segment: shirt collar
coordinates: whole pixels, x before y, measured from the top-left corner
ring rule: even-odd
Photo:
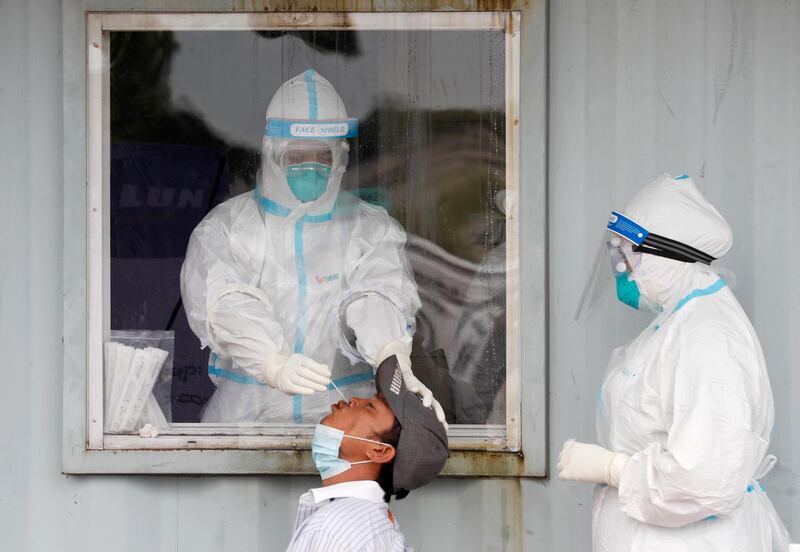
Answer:
[[[336,498],[359,498],[376,503],[384,504],[384,492],[376,481],[368,480],[362,480],[358,481],[351,481],[309,490],[316,504],[326,500]]]

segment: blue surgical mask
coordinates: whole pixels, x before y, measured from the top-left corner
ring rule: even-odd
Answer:
[[[650,301],[642,295],[638,284],[630,279],[628,272],[623,271],[619,272],[615,272],[616,290],[618,300],[623,303],[635,309],[640,310],[654,312],[659,312],[663,309],[658,305]]]
[[[287,182],[292,192],[299,201],[304,202],[308,202],[316,200],[324,193],[327,188],[331,171],[331,167],[322,163],[314,162],[299,163],[301,164],[289,165],[286,169]]]
[[[316,467],[320,474],[322,480],[338,475],[350,469],[355,464],[371,463],[371,460],[351,462],[339,457],[341,443],[344,437],[387,446],[392,446],[385,443],[347,435],[341,430],[322,424],[317,424],[312,439],[311,445],[312,457]]]

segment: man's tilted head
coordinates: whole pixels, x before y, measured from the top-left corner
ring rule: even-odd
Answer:
[[[386,499],[393,495],[402,498],[410,491],[426,484],[439,474],[449,455],[447,436],[433,409],[423,406],[421,399],[406,389],[395,357],[390,357],[379,366],[376,376],[377,394],[369,398],[353,398],[349,401],[341,401],[331,406],[331,413],[323,418],[316,428],[312,442],[312,456],[325,484],[367,479],[378,481],[386,493]]]
[[[387,463],[393,460],[400,431],[400,427],[394,414],[380,393],[369,398],[353,397],[349,402],[341,401],[331,406],[331,412],[321,420],[321,424],[343,431],[346,436],[370,440],[366,441],[355,439],[343,439],[340,448],[340,458],[356,461],[367,458],[376,463]]]
[[[392,486],[389,480],[392,472],[392,462],[395,457],[400,428],[396,418],[383,397],[376,395],[369,398],[353,398],[349,401],[341,401],[331,406],[331,413],[324,417],[316,427],[312,441],[312,456],[325,485],[337,484],[348,481],[369,480],[378,481],[387,493],[387,497],[392,494]]]
[[[409,491],[423,486],[438,476],[449,456],[448,441],[446,431],[432,408],[424,406],[419,397],[407,389],[396,358],[392,356],[383,361],[378,368],[376,375],[376,388],[394,414],[401,428],[396,448],[397,452],[393,462],[392,477],[393,492],[400,498]]]
[[[370,439],[379,440],[397,424],[396,418],[388,404],[381,394],[377,394],[369,398],[352,397],[349,402],[341,401],[331,406],[331,412],[321,420],[322,424],[344,431],[346,435]],[[342,443],[342,450],[345,451],[345,443]]]

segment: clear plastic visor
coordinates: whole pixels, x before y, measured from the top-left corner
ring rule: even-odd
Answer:
[[[318,163],[326,166],[332,169],[334,165],[334,153],[330,146],[326,143],[317,141],[313,142],[309,141],[290,141],[275,151],[276,157],[275,161],[285,174],[289,166],[296,165],[301,165],[309,163]],[[346,152],[342,152],[346,157]],[[342,165],[347,165],[345,161]]]
[[[574,318],[578,321],[588,320],[593,315],[608,289],[616,274],[624,272],[630,275],[640,266],[642,254],[634,251],[635,244],[627,239],[606,230],[596,253],[591,270],[579,302]]]

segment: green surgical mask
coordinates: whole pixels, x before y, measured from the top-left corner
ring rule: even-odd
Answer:
[[[619,301],[635,309],[640,310],[654,312],[660,312],[662,307],[648,300],[641,293],[638,284],[634,281],[630,280],[629,274],[625,271],[615,273],[616,289],[617,297]]]
[[[331,167],[321,163],[315,162],[306,162],[298,164],[287,166],[287,181],[290,188],[295,197],[302,202],[309,202],[317,199],[326,191],[331,171]]]
[[[627,305],[635,309],[639,309],[639,303],[641,295],[637,284],[629,279],[626,271],[615,273],[616,287],[616,291],[618,300]]]

